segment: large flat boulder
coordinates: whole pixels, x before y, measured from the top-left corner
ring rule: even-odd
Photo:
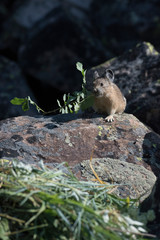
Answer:
[[[11,160],[16,159],[25,163],[36,164],[41,160],[50,167],[55,167],[58,163],[67,162],[77,177],[87,179],[91,179],[95,176],[89,167],[89,160],[93,157],[93,165],[102,180],[109,182],[127,185],[127,188],[123,187],[119,189],[118,194],[123,197],[129,196],[136,197],[150,192],[156,180],[156,176],[160,171],[160,136],[149,129],[136,118],[132,115],[124,114],[115,116],[115,121],[112,123],[106,123],[104,118],[94,114],[87,117],[80,114],[57,115],[53,117],[33,117],[25,116],[7,119],[0,122],[0,157]],[[139,175],[138,182],[133,180]],[[104,168],[109,169],[104,172]],[[100,173],[100,168],[103,171]],[[99,167],[97,170],[97,164]]]

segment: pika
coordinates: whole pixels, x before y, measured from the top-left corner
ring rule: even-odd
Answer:
[[[94,72],[94,76],[93,89],[94,100],[93,109],[97,112],[103,113],[109,115],[104,119],[109,122],[110,122],[114,121],[114,117],[113,119],[114,114],[119,113],[123,113],[126,107],[126,99],[123,95],[121,91],[116,84],[113,83],[114,78],[114,74],[112,70],[109,69],[105,71],[104,75],[103,75],[100,77],[97,71]]]

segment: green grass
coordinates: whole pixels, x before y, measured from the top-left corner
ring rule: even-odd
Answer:
[[[92,239],[103,240],[114,240],[145,239],[145,236],[149,236],[140,220],[140,215],[138,214],[133,218],[130,212],[139,212],[136,201],[121,199],[109,193],[116,185],[101,184],[93,182],[81,181],[77,180],[71,172],[65,173],[60,170],[45,168],[42,161],[37,168],[25,164],[19,163],[15,161],[12,163],[7,160],[0,159],[0,204],[0,239],[7,240],[11,239],[18,240],[28,240],[32,239],[45,240],[88,240]],[[64,164],[58,167],[67,169]]]

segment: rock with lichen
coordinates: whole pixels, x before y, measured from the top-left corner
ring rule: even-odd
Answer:
[[[110,68],[114,71],[115,75],[115,82],[120,88],[127,99],[127,112],[134,114],[137,117],[151,127],[157,132],[160,133],[160,127],[159,123],[160,119],[160,66],[160,55],[154,48],[150,43],[142,42],[144,43],[139,44],[134,48],[125,53],[121,56],[110,60],[98,66],[91,69],[87,72],[87,78],[88,88],[92,90],[93,74],[95,70],[99,72],[100,76],[104,72],[106,68]]]
[[[89,165],[89,160],[93,158],[92,165],[102,181],[119,184],[122,186],[117,189],[117,194],[122,197],[131,196],[136,198],[142,195],[148,196],[160,171],[160,166],[159,162],[160,156],[160,136],[149,129],[131,114],[116,115],[114,123],[107,123],[101,115],[101,117],[95,114],[84,115],[80,114],[64,114],[51,117],[33,117],[25,116],[7,119],[0,122],[0,157],[11,160],[16,159],[25,163],[36,164],[42,160],[48,167],[54,167],[63,162],[67,162],[74,173],[80,179],[84,179],[93,178],[93,173]]]
[[[86,160],[82,161],[81,165],[82,167],[82,176],[85,176],[88,180],[92,180],[95,176],[90,166],[90,164],[94,165],[94,169],[96,173],[100,179],[103,179],[103,183],[105,183],[118,184],[112,192],[122,198],[131,197],[129,198],[135,199],[140,198],[140,202],[141,201],[147,197],[151,192],[151,186],[155,185],[156,177],[153,172],[148,170],[142,166],[117,159],[107,158],[94,158],[90,161],[91,160]]]

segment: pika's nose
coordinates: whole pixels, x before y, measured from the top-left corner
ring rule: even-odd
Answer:
[[[93,91],[95,95],[98,91],[95,87],[93,90]]]
[[[94,88],[93,91],[94,94],[97,95],[98,95],[98,89],[96,88]]]

